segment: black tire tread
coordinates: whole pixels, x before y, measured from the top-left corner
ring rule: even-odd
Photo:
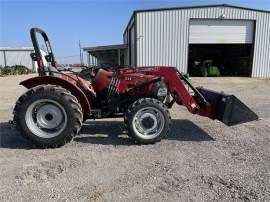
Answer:
[[[170,131],[171,121],[171,116],[169,111],[167,107],[160,101],[154,98],[143,98],[139,99],[129,106],[124,115],[124,125],[127,131],[129,131],[128,134],[131,138],[135,140],[135,142],[145,144],[153,144],[153,143],[161,141],[161,139],[168,135]],[[131,114],[135,107],[144,103],[151,103],[159,105],[160,109],[162,109],[165,113],[166,115],[169,119],[168,125],[168,129],[164,134],[160,136],[152,142],[143,142],[137,139],[130,130],[129,123],[129,122],[131,118]]]
[[[82,125],[82,123],[83,115],[81,106],[76,97],[70,93],[70,91],[59,86],[53,85],[40,85],[30,89],[19,98],[15,105],[15,107],[13,113],[14,117],[13,119],[16,124],[16,128],[24,138],[31,142],[34,145],[43,148],[56,148],[61,146],[71,141],[74,136],[78,134]],[[28,134],[21,130],[19,123],[19,118],[18,114],[20,109],[22,105],[29,97],[30,96],[39,92],[44,92],[46,91],[50,91],[55,93],[67,100],[68,100],[74,112],[75,121],[72,129],[72,133],[71,133],[67,135],[56,143],[52,145],[43,144],[39,142],[34,141],[30,138]]]

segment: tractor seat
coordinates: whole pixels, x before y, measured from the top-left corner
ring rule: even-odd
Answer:
[[[103,69],[99,69],[93,81],[92,82],[93,87],[97,93],[98,92],[104,90],[108,88],[110,84],[112,76],[113,76],[113,72],[110,72]]]

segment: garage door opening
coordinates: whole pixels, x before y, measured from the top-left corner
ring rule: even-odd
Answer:
[[[247,77],[251,76],[252,64],[252,44],[190,44],[189,47],[189,58],[188,71],[191,76],[240,76]]]
[[[188,72],[193,76],[251,76],[253,37],[254,39],[254,21],[246,20],[208,19],[191,19],[190,22],[189,45],[189,55]]]

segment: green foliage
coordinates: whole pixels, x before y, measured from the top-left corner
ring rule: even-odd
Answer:
[[[15,65],[13,66],[6,66],[4,67],[0,66],[0,76],[11,75],[19,75],[32,73],[32,71],[26,67],[21,65]]]
[[[186,78],[187,79],[189,79],[189,74],[187,73],[181,72],[182,76]]]

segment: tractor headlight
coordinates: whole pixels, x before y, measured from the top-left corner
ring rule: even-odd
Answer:
[[[167,96],[167,88],[166,88],[162,87],[164,88],[159,88],[157,94],[158,97],[163,97]]]
[[[167,87],[163,81],[157,81],[159,82],[155,82],[152,87],[152,96],[158,99],[163,102],[166,97],[168,92]]]

